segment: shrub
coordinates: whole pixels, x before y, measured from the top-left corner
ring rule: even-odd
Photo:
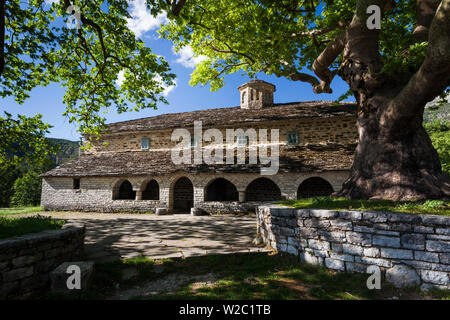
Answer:
[[[16,207],[23,206],[31,206],[40,204],[41,190],[41,179],[37,173],[32,171],[28,171],[24,176],[19,178],[14,182],[13,191],[13,195],[11,198],[11,205]]]
[[[437,150],[442,167],[442,171],[450,177],[450,121],[437,121],[430,124],[425,124],[424,126],[431,139],[433,146]]]

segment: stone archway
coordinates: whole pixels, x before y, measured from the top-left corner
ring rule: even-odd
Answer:
[[[333,188],[330,183],[326,180],[322,178],[318,177],[312,177],[303,181],[299,186],[297,192],[297,199],[304,198],[308,198],[322,196],[329,196],[334,192]]]
[[[120,180],[113,189],[113,200],[135,200],[136,198],[136,193],[133,189],[132,184],[127,180]]]
[[[190,179],[186,177],[180,177],[175,183],[173,187],[173,209],[175,213],[188,213],[193,206],[194,198],[194,194],[193,185]]]
[[[239,201],[239,194],[236,187],[233,183],[226,179],[222,178],[217,178],[208,185],[206,189],[206,197],[205,201],[217,201],[221,202],[226,201]]]
[[[282,200],[281,192],[279,188],[276,183],[271,180],[267,178],[257,178],[250,183],[247,187],[245,193],[245,201],[273,201]]]
[[[159,185],[157,181],[153,179],[146,183],[145,188],[142,192],[142,200],[159,200]]]

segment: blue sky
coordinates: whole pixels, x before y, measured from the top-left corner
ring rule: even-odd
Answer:
[[[191,52],[188,48],[177,54],[173,52],[171,41],[158,38],[157,29],[161,22],[165,22],[165,17],[161,16],[154,18],[144,9],[144,0],[133,0],[132,12],[133,20],[129,21],[130,28],[145,41],[155,54],[164,56],[171,66],[173,71],[177,76],[176,87],[167,89],[167,99],[169,104],[159,103],[158,110],[148,109],[136,112],[117,114],[113,108],[105,115],[108,123],[158,115],[164,113],[184,112],[202,109],[239,106],[239,99],[238,86],[250,80],[248,77],[238,74],[229,75],[225,79],[225,86],[217,92],[211,92],[208,85],[204,86],[191,87],[189,83],[190,75],[194,70],[195,62],[200,59],[191,57]],[[73,140],[78,140],[80,136],[76,124],[70,124],[62,114],[66,108],[62,102],[64,91],[60,84],[56,83],[45,87],[40,87],[33,90],[29,99],[22,105],[17,104],[12,98],[3,99],[0,106],[0,114],[7,111],[13,114],[24,114],[28,116],[33,116],[39,113],[43,115],[43,121],[53,125],[49,137]],[[277,88],[274,98],[276,103],[312,100],[334,100],[347,91],[348,85],[337,76],[332,83],[333,94],[314,94],[310,85],[302,82],[295,82],[282,78],[258,73],[258,78],[274,84]]]

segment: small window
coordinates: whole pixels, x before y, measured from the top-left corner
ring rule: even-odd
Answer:
[[[248,144],[248,136],[242,135],[243,136],[238,136],[237,138],[237,142],[238,146],[247,146]]]
[[[244,100],[246,100],[247,92],[246,91],[242,93],[242,103],[243,103],[247,102]]]
[[[297,145],[299,143],[298,134],[297,132],[291,132],[287,134],[287,143],[290,145]]]
[[[251,90],[251,101],[255,100],[254,99],[254,90]]]
[[[191,134],[191,141],[190,143],[191,147],[196,147],[197,145],[197,140],[195,135],[193,134]]]
[[[264,102],[269,102],[269,93],[268,92],[264,92]]]
[[[76,190],[80,189],[80,179],[73,179],[73,189]]]
[[[142,138],[141,141],[141,149],[144,150],[148,150],[149,148],[149,139],[147,138]]]

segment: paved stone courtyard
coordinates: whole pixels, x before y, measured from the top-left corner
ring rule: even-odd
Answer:
[[[164,216],[137,214],[74,213],[70,212],[46,212],[38,214],[60,219],[68,219],[84,223],[86,227],[85,247],[86,259],[96,261],[109,261],[121,258],[130,258],[142,255],[156,259],[165,258],[195,256],[209,254],[225,254],[241,252],[257,252],[268,251],[263,247],[258,247],[252,244],[256,234],[256,218],[252,216],[241,217],[229,216],[204,216],[196,217],[185,214]]]

